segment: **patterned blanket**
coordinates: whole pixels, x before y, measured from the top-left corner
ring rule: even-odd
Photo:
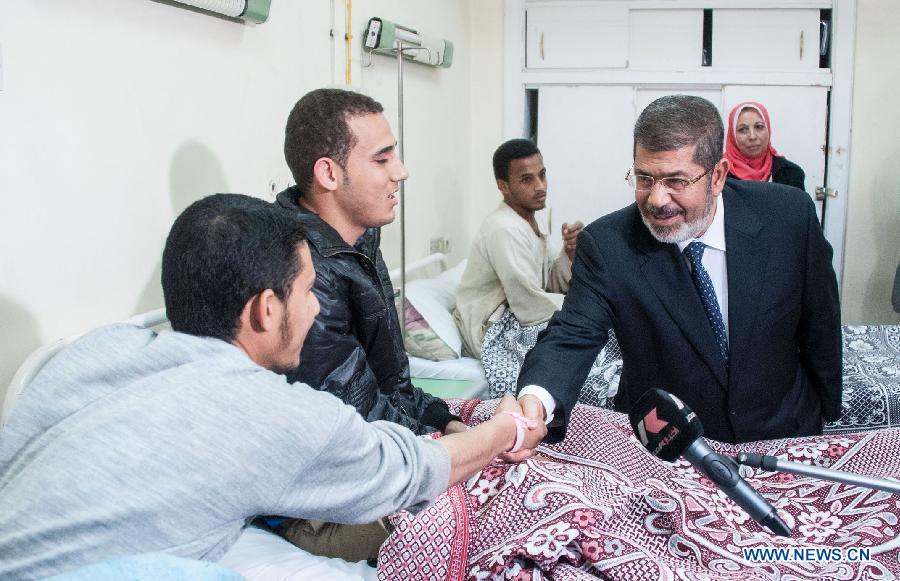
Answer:
[[[842,418],[837,422],[826,425],[825,433],[850,433],[866,430],[900,426],[900,325],[887,326],[843,326],[843,387]]]
[[[627,580],[700,579],[893,579],[900,575],[900,496],[802,477],[743,469],[749,483],[771,501],[794,534],[786,539],[769,535],[688,463],[667,464],[648,454],[633,436],[626,415],[579,404],[573,412],[568,437],[560,444],[541,447],[539,456],[518,465],[491,464],[464,484],[454,486],[416,517],[404,512],[391,517],[396,529],[379,552],[379,579],[477,580],[486,579],[586,579],[596,577]],[[890,429],[864,434],[826,436],[731,445],[712,444],[720,453],[755,452],[878,477],[900,477],[900,430]],[[488,419],[497,402],[454,401],[450,407],[465,420],[475,423]],[[751,550],[812,550],[814,560],[785,560]]]
[[[825,432],[838,434],[900,426],[900,326],[843,326],[843,399],[841,420],[825,425]],[[535,345],[538,333],[546,327],[546,323],[530,327],[522,327],[508,310],[487,332],[483,343],[482,360],[489,385],[489,397],[496,398],[515,391],[516,380],[526,354]],[[610,339],[593,365],[579,397],[579,402],[598,407],[612,408],[612,398],[616,393],[622,368],[621,354],[614,333],[610,332]]]
[[[487,331],[482,345],[482,363],[489,386],[488,397],[499,398],[508,393],[514,393],[517,378],[526,354],[534,347],[539,333],[547,326],[547,322],[532,326],[522,327],[511,311],[507,310]],[[616,393],[622,366],[621,354],[615,334],[611,330],[607,344],[601,351],[593,364],[579,397],[579,402],[598,407],[612,408],[612,399]]]

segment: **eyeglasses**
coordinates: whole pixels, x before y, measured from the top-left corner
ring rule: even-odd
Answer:
[[[664,188],[671,194],[680,194],[685,192],[687,188],[702,178],[709,174],[710,169],[693,179],[689,179],[677,177],[668,177],[656,179],[650,176],[636,174],[632,174],[633,168],[630,168],[625,177],[626,182],[638,192],[647,192],[651,191],[656,183],[661,183]]]

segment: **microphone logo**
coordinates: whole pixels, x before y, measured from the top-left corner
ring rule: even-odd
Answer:
[[[647,413],[643,419],[638,422],[638,436],[645,448],[649,443],[649,439],[647,435],[648,431],[655,435],[660,433],[669,423],[658,418],[657,412],[657,408],[654,407]]]

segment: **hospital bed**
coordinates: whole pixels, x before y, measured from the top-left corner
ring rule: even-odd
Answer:
[[[410,373],[416,386],[437,396],[467,398],[477,397],[485,393],[488,385],[481,362],[477,359],[462,356],[462,338],[453,318],[456,291],[467,262],[463,261],[451,268],[447,268],[447,256],[442,253],[434,253],[406,266],[407,278],[415,278],[406,283],[405,300],[409,303],[406,307],[408,336],[406,343],[410,364]],[[430,349],[421,342],[410,341],[410,336],[420,337],[427,336],[426,341],[439,342],[441,347]],[[399,289],[400,269],[395,269],[389,273],[395,289]],[[429,277],[424,275],[436,268],[439,273]]]
[[[825,424],[824,431],[828,434],[847,434],[889,428],[900,428],[900,325],[843,325],[842,330],[842,408],[840,420]],[[493,399],[515,391],[515,382],[526,355],[535,344],[539,331],[544,325],[522,328],[509,312],[488,330],[482,354],[483,364],[490,386],[484,399]],[[610,332],[609,342],[592,367],[578,398],[579,403],[612,409],[613,400],[623,368],[623,361],[614,333]]]

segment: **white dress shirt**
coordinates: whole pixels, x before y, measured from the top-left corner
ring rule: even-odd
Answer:
[[[724,194],[720,194],[716,199],[716,209],[713,220],[706,232],[699,238],[676,243],[689,269],[691,264],[683,254],[683,250],[696,239],[706,245],[702,259],[702,263],[712,282],[723,319],[727,336],[729,335],[728,314],[728,294],[727,273],[724,206],[722,200]],[[555,400],[545,388],[537,385],[527,385],[519,393],[519,398],[529,394],[538,398],[543,405],[546,413],[545,423],[549,424],[553,420],[556,404]]]
[[[702,242],[706,246],[702,259],[702,263],[711,279],[722,316],[727,338],[729,334],[727,269],[726,265],[726,248],[724,222],[724,208],[721,194],[717,198],[716,211],[712,223],[703,235],[699,238],[678,243],[679,250],[683,253],[684,249],[695,240]],[[690,263],[686,256],[684,258],[690,270]]]

